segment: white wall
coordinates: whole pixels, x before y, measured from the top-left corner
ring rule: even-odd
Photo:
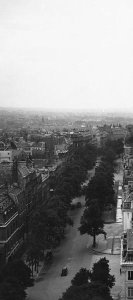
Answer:
[[[127,231],[127,229],[131,229],[132,227],[132,212],[128,211],[130,212],[124,211],[123,214],[123,223],[124,231]]]
[[[8,162],[12,162],[13,158],[13,155],[12,150],[3,150],[5,151],[0,151],[0,162],[7,161]]]

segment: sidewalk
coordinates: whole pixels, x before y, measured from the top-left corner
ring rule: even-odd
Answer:
[[[105,226],[105,230],[107,233],[107,239],[104,238],[104,235],[100,234],[102,235],[97,236],[96,241],[96,248],[92,248],[92,244],[91,247],[88,243],[88,251],[94,254],[92,258],[91,266],[102,257],[106,257],[109,261],[110,271],[111,269],[111,275],[115,275],[115,286],[112,288],[111,293],[113,299],[119,299],[123,300],[125,299],[124,278],[124,274],[120,274],[120,242],[122,230],[122,224],[116,223],[114,223],[110,224],[106,224]]]

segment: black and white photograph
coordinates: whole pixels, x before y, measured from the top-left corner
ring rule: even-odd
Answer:
[[[133,0],[0,0],[0,300],[133,300]]]

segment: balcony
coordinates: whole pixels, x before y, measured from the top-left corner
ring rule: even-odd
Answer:
[[[127,243],[123,244],[123,238],[121,241],[121,248],[120,263],[122,268],[123,266],[123,268],[129,265],[131,265],[129,266],[133,265],[133,249],[132,251],[128,251],[127,248],[127,244],[125,244]]]
[[[125,201],[124,203],[123,201],[122,208],[122,209],[129,210],[127,209],[131,209],[131,202],[129,202]]]
[[[127,231],[127,232],[122,235],[121,240],[121,246],[120,263],[122,268],[126,267],[130,265],[130,266],[132,265],[133,267],[133,232],[130,230]]]

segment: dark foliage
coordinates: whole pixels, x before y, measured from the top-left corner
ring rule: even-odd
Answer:
[[[31,271],[29,267],[21,260],[13,260],[15,261],[8,262],[3,268],[0,274],[0,299],[5,300],[22,300],[26,298],[26,296],[25,289],[28,287],[33,285],[33,280],[31,277]]]
[[[99,207],[98,202],[97,200],[93,200],[89,203],[91,204],[84,210],[84,213],[82,217],[81,218],[80,224],[81,224],[79,228],[80,234],[86,234],[86,233],[92,236],[93,236],[93,247],[97,246],[96,245],[96,235],[98,235],[105,232],[104,231],[103,229],[104,227],[104,223],[103,223],[101,211]]]
[[[71,281],[71,285],[62,296],[63,297],[58,300],[70,300],[68,299],[75,300],[112,300],[112,298],[110,294],[110,289],[114,284],[115,281],[114,276],[110,275],[110,271],[108,263],[108,259],[107,261],[106,258],[102,258],[98,262],[94,264],[93,269],[90,271],[82,267],[79,271]],[[100,274],[100,268],[102,268],[103,266],[103,272],[102,270]],[[102,276],[104,272],[105,272],[104,276]]]
[[[70,217],[68,217],[68,211],[70,208],[72,199],[77,196],[81,194],[81,183],[85,180],[87,171],[90,167],[91,168],[95,161],[97,152],[95,147],[91,145],[85,145],[87,146],[82,146],[75,149],[71,149],[67,158],[66,162],[61,169],[58,175],[52,179],[51,187],[54,191],[53,195],[49,199],[48,203],[44,205],[46,206],[38,209],[33,216],[31,224],[31,240],[29,245],[30,249],[36,248],[37,244],[38,248],[35,253],[35,254],[30,250],[29,258],[33,259],[33,253],[36,259],[36,252],[42,251],[46,249],[51,249],[56,247],[60,242],[64,235],[65,228],[67,224],[74,225]]]
[[[115,282],[115,277],[112,275],[110,275],[109,260],[108,260],[104,257],[105,258],[101,258],[97,263],[94,263],[92,270],[91,277],[91,281],[94,282],[101,282],[106,285],[108,289],[112,288]]]

